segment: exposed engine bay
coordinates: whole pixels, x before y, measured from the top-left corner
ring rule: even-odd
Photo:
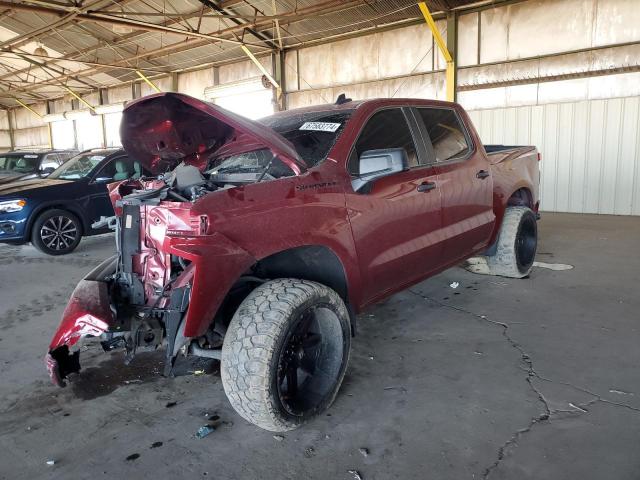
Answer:
[[[220,349],[229,318],[219,320],[237,307],[235,292],[249,291],[262,281],[253,275],[251,268],[257,261],[252,255],[212,227],[211,215],[197,206],[206,196],[246,185],[300,174],[306,167],[293,146],[269,128],[187,96],[176,94],[160,94],[141,99],[128,105],[124,112],[121,127],[121,142],[129,155],[143,164],[155,177],[124,181],[108,186],[116,215],[96,221],[94,228],[109,226],[115,231],[117,255],[103,263],[78,284],[64,313],[62,322],[50,345],[47,364],[52,380],[62,386],[68,373],[79,372],[78,351],[71,354],[69,349],[83,337],[99,337],[106,352],[120,347],[126,350],[125,362],[130,362],[140,349],[155,349],[166,343],[165,375],[169,375],[178,353],[220,358]],[[204,285],[217,285],[215,290],[205,289]]]

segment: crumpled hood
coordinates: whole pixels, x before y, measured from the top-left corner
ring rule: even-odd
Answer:
[[[163,173],[173,168],[183,161],[204,170],[210,154],[231,143],[247,145],[247,150],[263,147],[269,149],[298,174],[305,170],[305,165],[290,142],[268,127],[235,114],[210,103],[182,94],[168,92],[151,95],[132,102],[125,107],[120,128],[121,143],[126,152],[141,163],[154,174]]]

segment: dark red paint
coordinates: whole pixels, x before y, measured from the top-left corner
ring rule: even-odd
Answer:
[[[465,111],[457,104],[427,100],[385,99],[315,107],[317,111],[356,109],[326,161],[308,170],[289,142],[268,128],[192,98],[175,94],[164,107],[146,111],[143,107],[153,96],[134,102],[128,109],[139,109],[134,121],[123,123],[121,133],[124,146],[131,155],[153,167],[159,166],[163,147],[175,152],[175,159],[185,156],[195,165],[203,166],[202,152],[214,148],[251,149],[269,147],[290,165],[297,175],[213,192],[194,202],[163,201],[157,206],[141,206],[141,252],[133,258],[135,269],[145,286],[146,305],[153,305],[170,275],[170,253],[192,261],[176,285],[192,284],[184,334],[188,338],[204,334],[226,294],[239,276],[258,260],[295,247],[317,245],[328,247],[342,263],[348,284],[348,301],[355,311],[485,250],[495,240],[506,207],[515,192],[523,188],[532,208],[537,211],[539,174],[536,149],[525,147],[488,155]],[[393,106],[447,107],[455,109],[466,124],[473,144],[473,152],[464,160],[416,168],[377,180],[368,194],[354,193],[346,162],[362,126],[376,111]],[[82,334],[99,335],[112,321],[108,298],[95,281],[82,281],[74,292],[49,349],[74,344]],[[125,184],[110,188],[114,202],[132,188]],[[435,182],[436,188],[426,193],[417,192],[417,186],[425,182]],[[174,109],[191,108],[191,121],[174,114]],[[184,130],[197,129],[184,146]],[[481,180],[475,176],[480,169],[490,172],[490,176]],[[144,182],[147,189],[162,185],[161,181]],[[295,115],[294,110],[278,115]]]

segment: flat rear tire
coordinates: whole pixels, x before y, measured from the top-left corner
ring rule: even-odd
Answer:
[[[506,209],[497,243],[497,249],[495,254],[486,258],[490,274],[513,278],[523,278],[529,275],[534,263],[537,246],[537,222],[535,213],[529,207],[519,206],[513,206]]]

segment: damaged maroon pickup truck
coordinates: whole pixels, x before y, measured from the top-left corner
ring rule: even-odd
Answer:
[[[58,386],[80,370],[79,352],[70,350],[83,336],[99,337],[104,350],[125,349],[127,363],[141,350],[166,347],[165,375],[170,375],[178,354],[220,359],[223,387],[234,409],[253,424],[273,432],[293,429],[327,409],[336,396],[346,371],[357,313],[384,298],[473,256],[484,255],[492,274],[524,278],[533,266],[537,240],[539,156],[535,147],[483,146],[465,111],[457,104],[428,100],[384,99],[355,102],[341,96],[335,104],[280,112],[257,123],[183,94],[163,93],[136,100],[124,109],[120,135],[125,151],[158,176],[114,184],[110,188],[116,216],[110,220],[116,231],[117,255],[105,261],[80,282],[71,297],[46,358],[50,376]]]

